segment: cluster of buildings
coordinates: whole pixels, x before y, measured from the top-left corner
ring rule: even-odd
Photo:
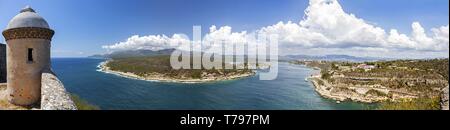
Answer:
[[[364,64],[360,64],[355,67],[358,69],[363,69],[367,71],[373,69],[377,68],[375,67],[377,66]]]
[[[365,71],[369,71],[373,69],[374,69],[378,68],[374,65],[362,64],[357,64],[359,65],[347,66],[342,65],[338,65],[336,66],[340,69],[338,70],[345,71],[352,71],[360,69],[363,69]]]

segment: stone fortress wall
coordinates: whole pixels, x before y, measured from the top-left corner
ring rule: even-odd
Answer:
[[[75,104],[72,100],[70,95],[66,90],[64,86],[60,80],[58,78],[51,70],[47,70],[47,71],[42,73],[41,88],[41,109],[44,110],[77,110],[77,108]]]

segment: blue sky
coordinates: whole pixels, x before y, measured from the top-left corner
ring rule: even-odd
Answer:
[[[27,5],[31,5],[37,12],[47,20],[56,33],[52,42],[52,57],[80,57],[107,52],[102,46],[121,42],[134,35],[153,35],[164,34],[170,36],[176,33],[184,33],[191,37],[192,25],[201,25],[204,32],[208,32],[211,25],[232,27],[234,32],[258,30],[263,27],[274,25],[280,21],[292,21],[296,23],[303,19],[305,9],[308,7],[308,0],[112,0],[0,0],[0,27],[6,27],[8,21]],[[339,2],[345,12],[353,14],[369,23],[384,29],[388,32],[394,28],[403,33],[408,34],[412,31],[410,23],[419,22],[427,32],[432,28],[448,25],[449,21],[449,0],[341,0]],[[0,41],[5,43],[2,36]]]

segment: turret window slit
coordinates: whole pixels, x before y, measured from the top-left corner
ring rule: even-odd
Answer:
[[[28,48],[28,62],[33,62],[33,49],[32,48]]]

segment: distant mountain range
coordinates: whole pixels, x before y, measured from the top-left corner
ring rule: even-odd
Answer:
[[[138,50],[122,51],[118,51],[108,54],[104,54],[100,55],[100,54],[89,56],[89,58],[121,58],[136,57],[151,56],[166,55],[170,55],[176,49],[167,49],[163,50],[156,51],[148,50]]]
[[[346,55],[331,55],[319,56],[301,55],[288,55],[286,56],[280,56],[279,60],[288,60],[286,61],[293,60],[312,60],[331,61],[343,61],[360,62],[371,61],[386,60],[390,60],[386,58],[364,57],[358,57]]]
[[[286,61],[295,60],[311,60],[332,61],[345,61],[360,62],[369,61],[386,60],[390,60],[385,58],[364,57],[358,57],[346,55],[330,55],[320,56],[300,55],[288,55],[286,56],[280,56],[279,59],[282,60]],[[94,55],[88,57],[92,58],[118,58],[137,57],[150,56],[167,55],[171,55],[171,53],[176,50],[174,49],[167,49],[163,50],[156,51],[148,50],[137,50],[123,51],[119,51],[108,54],[98,55]]]

